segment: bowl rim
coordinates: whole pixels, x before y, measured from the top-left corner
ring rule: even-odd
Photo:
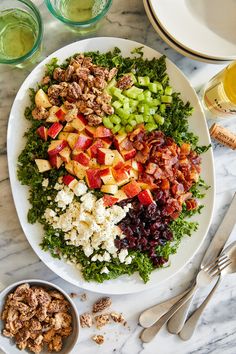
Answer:
[[[37,283],[42,286],[44,285],[55,289],[62,293],[64,296],[69,302],[73,310],[74,314],[74,318],[76,321],[75,338],[73,342],[72,343],[70,350],[72,350],[78,342],[79,338],[80,330],[80,324],[79,313],[76,306],[74,302],[66,292],[59,286],[51,282],[45,280],[33,278],[34,279],[25,279],[14,282],[5,287],[0,290],[0,309],[1,311],[5,303],[4,301],[6,297],[12,290],[21,285],[27,283],[28,283],[31,287],[32,283]],[[0,337],[3,337],[3,334],[1,333]],[[1,348],[1,341],[0,343],[0,350]],[[1,318],[0,321],[2,321]]]
[[[68,25],[74,26],[88,27],[93,24],[100,20],[105,16],[112,4],[112,0],[107,0],[107,3],[99,14],[94,17],[91,18],[91,19],[83,21],[76,21],[70,20],[70,19],[63,16],[56,11],[55,10],[53,5],[52,5],[50,0],[45,0],[45,3],[47,7],[50,12],[54,17]]]

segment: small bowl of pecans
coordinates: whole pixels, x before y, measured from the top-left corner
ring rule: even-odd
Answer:
[[[62,289],[55,285],[46,281],[34,279],[20,281],[9,286],[0,293],[0,317],[1,315],[0,328],[1,333],[0,340],[0,347],[4,352],[13,354],[22,353],[39,353],[43,354],[57,352],[63,354],[70,353],[77,342],[79,334],[79,316],[76,308],[73,302],[70,298]]]

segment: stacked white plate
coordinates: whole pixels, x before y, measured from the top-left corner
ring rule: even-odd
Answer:
[[[145,10],[150,21],[155,30],[165,42],[180,53],[193,59],[205,62],[219,64],[230,61],[236,60],[236,32],[235,28],[236,22],[236,0],[227,0],[223,2],[220,0],[161,0],[143,0]]]

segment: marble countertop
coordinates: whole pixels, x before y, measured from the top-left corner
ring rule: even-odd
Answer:
[[[176,336],[170,335],[164,327],[152,343],[143,345],[138,338],[142,328],[137,325],[139,313],[146,308],[179,293],[188,287],[211,238],[219,225],[233,195],[236,190],[236,160],[235,152],[218,144],[213,143],[216,175],[216,202],[212,225],[207,237],[200,250],[187,266],[168,282],[150,291],[133,295],[112,296],[113,308],[123,313],[128,322],[128,327],[111,325],[104,328],[106,340],[104,344],[99,347],[89,339],[97,331],[93,329],[81,330],[80,340],[74,353],[93,354],[94,352],[106,354],[151,354],[155,353],[168,354],[221,354],[234,354],[236,350],[236,284],[234,275],[226,277],[202,317],[196,332],[190,341],[184,342]],[[42,263],[33,251],[27,241],[19,223],[13,202],[8,174],[7,163],[6,135],[9,112],[15,96],[21,84],[32,68],[20,69],[0,66],[0,204],[0,281],[7,285],[15,281],[27,278],[41,278],[58,284],[68,292],[80,293],[84,291],[75,287],[59,278]],[[95,36],[116,36],[133,40],[146,44],[164,54],[176,64],[186,75],[197,90],[214,74],[222,69],[222,65],[215,65],[198,62],[184,57],[176,52],[163,42],[153,29],[147,18],[141,0],[115,0],[109,12],[100,29],[96,32]],[[61,47],[81,38],[77,34],[69,31],[64,25],[52,18],[43,4],[39,7],[45,22],[45,26],[42,56],[46,56]],[[99,298],[99,294],[87,292],[87,302],[81,302],[79,297],[75,299],[80,313],[90,309],[92,302]],[[193,307],[199,305],[206,295],[209,289],[203,289],[196,296],[193,303]],[[235,121],[228,120],[222,123],[235,131]]]

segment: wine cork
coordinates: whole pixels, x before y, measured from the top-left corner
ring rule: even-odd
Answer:
[[[209,131],[212,138],[213,138],[222,144],[229,147],[234,150],[235,148],[236,150],[236,134],[233,133],[227,129],[215,123],[215,124],[212,125]]]

